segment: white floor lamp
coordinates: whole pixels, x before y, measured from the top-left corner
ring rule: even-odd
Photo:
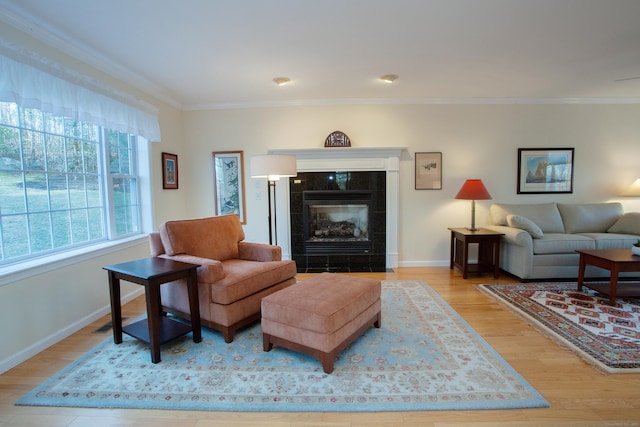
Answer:
[[[282,177],[293,177],[297,175],[297,168],[295,156],[287,155],[260,155],[251,157],[250,162],[251,176],[254,178],[267,178],[268,182],[268,200],[269,244],[277,244],[276,192],[276,182]]]

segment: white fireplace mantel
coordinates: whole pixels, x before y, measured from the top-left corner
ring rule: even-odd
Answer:
[[[398,266],[399,254],[398,232],[399,228],[399,187],[400,157],[407,147],[376,147],[366,148],[347,147],[343,148],[283,149],[269,150],[268,154],[283,154],[296,156],[297,172],[321,172],[334,171],[338,172],[355,171],[386,171],[386,268],[394,268]],[[283,256],[291,260],[291,246],[289,200],[289,187],[284,188],[276,192],[277,202],[277,237],[278,243],[282,248]]]

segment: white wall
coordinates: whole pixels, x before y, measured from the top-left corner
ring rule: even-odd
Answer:
[[[334,130],[341,130],[349,136],[353,147],[407,146],[410,155],[401,162],[400,187],[400,266],[447,265],[449,256],[449,227],[470,225],[470,202],[453,198],[466,178],[482,178],[496,202],[523,203],[554,201],[574,203],[617,200],[615,194],[640,176],[640,106],[636,105],[403,105],[313,106],[199,111],[184,112],[185,139],[188,143],[189,182],[199,183],[189,190],[189,215],[193,217],[212,215],[214,211],[211,151],[243,150],[245,159],[247,222],[245,229],[248,240],[267,242],[266,201],[266,182],[252,179],[248,170],[249,156],[266,153],[268,149],[307,148],[322,147],[326,136]],[[575,147],[574,194],[542,195],[516,195],[517,149],[531,147]],[[440,150],[443,154],[443,190],[414,190],[414,152]],[[476,224],[485,224],[490,201],[478,201]],[[639,201],[632,199],[621,199],[627,209],[640,210]]]

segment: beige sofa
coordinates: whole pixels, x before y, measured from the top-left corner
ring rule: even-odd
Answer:
[[[245,235],[237,215],[226,215],[200,219],[169,221],[161,225],[158,232],[150,234],[151,255],[202,265],[197,269],[201,319],[202,325],[221,331],[226,342],[231,342],[237,329],[260,319],[261,299],[296,282],[296,266],[294,261],[281,259],[281,247],[257,243],[244,242]],[[188,295],[184,279],[161,286],[162,309],[183,318],[189,319]]]
[[[501,241],[501,254],[500,265],[501,269],[523,280],[577,278],[579,255],[575,250],[629,248],[640,239],[640,212],[624,213],[622,205],[618,203],[575,204],[547,203],[545,204],[493,204],[490,208],[490,225],[483,227],[505,233]],[[586,277],[601,277],[608,276],[608,271],[588,265],[586,272]],[[630,273],[626,276],[638,276],[638,273]]]

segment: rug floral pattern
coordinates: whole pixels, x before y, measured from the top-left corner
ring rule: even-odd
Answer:
[[[319,360],[275,346],[271,352],[263,352],[261,330],[258,324],[239,332],[232,343],[226,344],[218,332],[203,329],[203,341],[195,345],[189,335],[162,346],[161,363],[152,365],[147,345],[127,336],[122,344],[116,346],[110,338],[20,400],[17,404],[63,406],[188,409],[239,411],[386,411],[547,407],[547,402],[480,337],[425,282],[417,281],[383,281],[382,328],[371,329],[338,356],[333,374],[324,374]]]
[[[640,298],[617,298],[615,306],[609,305],[609,297],[585,287],[578,293],[576,283],[530,283],[528,284],[513,284],[481,285],[480,288],[490,295],[505,303],[512,309],[521,314],[553,339],[570,349],[601,371],[608,372],[640,372]]]

